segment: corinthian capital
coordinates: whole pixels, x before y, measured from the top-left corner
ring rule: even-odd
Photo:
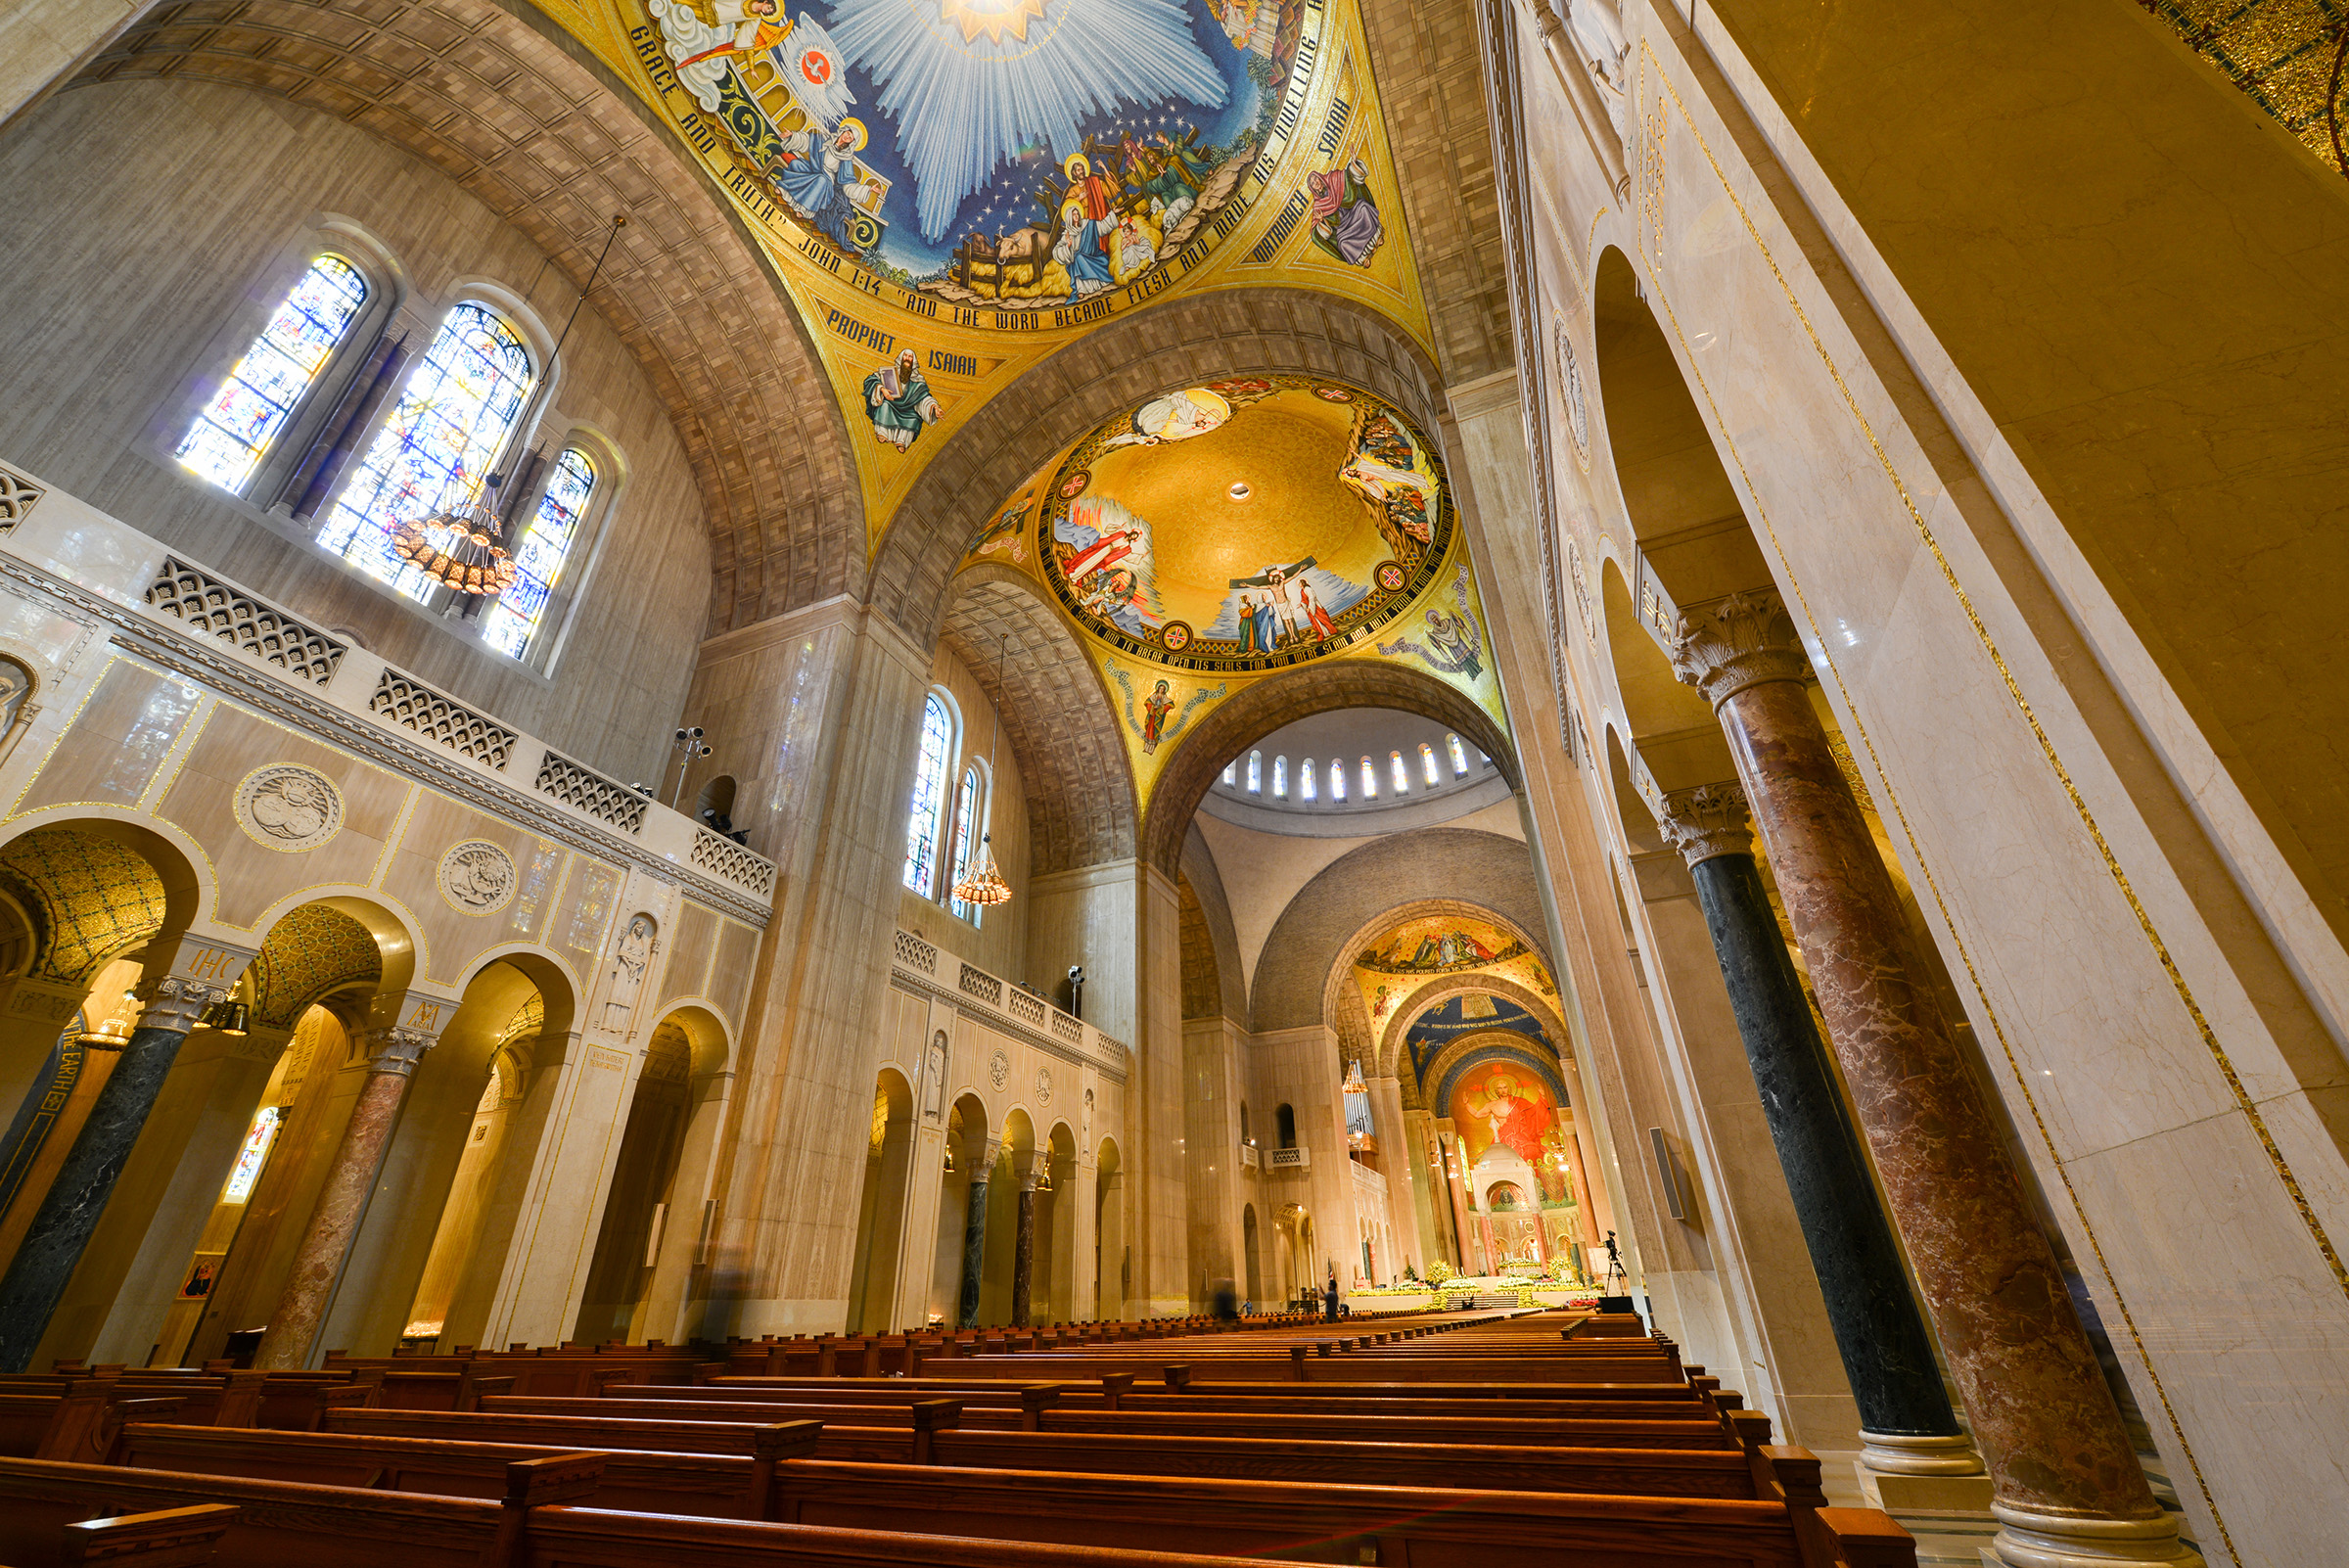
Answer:
[[[1706,859],[1731,854],[1751,854],[1753,844],[1748,807],[1741,787],[1733,783],[1717,783],[1669,792],[1663,796],[1657,821],[1667,845],[1681,854],[1690,869]]]
[[[1770,681],[1800,681],[1811,672],[1792,621],[1778,595],[1771,589],[1731,595],[1716,604],[1681,615],[1672,650],[1672,665],[1680,680],[1697,688],[1716,710],[1725,700],[1749,686]]]
[[[228,988],[173,975],[167,975],[156,981],[146,994],[138,1027],[172,1031],[183,1034],[192,1031],[210,1008],[228,997]]]
[[[412,1074],[422,1055],[436,1043],[437,1037],[422,1030],[405,1027],[391,1027],[370,1032],[363,1040],[370,1072],[387,1073],[404,1077]]]

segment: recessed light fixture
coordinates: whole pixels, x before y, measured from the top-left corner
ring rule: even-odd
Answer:
[[[1247,501],[1252,495],[1252,488],[1246,482],[1235,482],[1229,487],[1228,491],[1229,497],[1235,501]]]

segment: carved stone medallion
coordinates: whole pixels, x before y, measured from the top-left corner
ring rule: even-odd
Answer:
[[[1589,467],[1589,432],[1588,406],[1583,377],[1571,338],[1569,322],[1563,313],[1553,315],[1553,333],[1567,431],[1579,465],[1586,473]]]
[[[1035,1083],[1035,1097],[1037,1105],[1049,1105],[1052,1094],[1052,1081],[1049,1069],[1038,1069]]]
[[[443,896],[461,911],[484,916],[504,907],[514,897],[519,880],[516,865],[504,849],[484,839],[457,843],[446,852],[439,862],[438,879]]]
[[[1010,1064],[1007,1054],[1002,1049],[996,1049],[990,1059],[989,1069],[990,1081],[997,1089],[1001,1088],[1007,1080]]]
[[[310,768],[296,764],[274,764],[252,771],[239,785],[232,809],[243,831],[263,847],[285,853],[299,853],[318,848],[336,837],[344,821],[345,803],[331,780]]]

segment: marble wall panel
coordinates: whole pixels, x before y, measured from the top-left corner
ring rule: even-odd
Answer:
[[[714,1002],[730,1025],[739,1028],[749,989],[754,976],[760,937],[759,930],[733,919],[721,919],[714,956],[704,993]]]
[[[412,787],[397,776],[232,705],[221,702],[203,716],[199,734],[156,807],[157,814],[188,831],[210,860],[217,888],[216,918],[224,927],[252,931],[268,907],[294,892],[333,884],[365,886],[374,883]],[[316,848],[290,853],[262,847],[238,824],[233,803],[241,782],[261,766],[298,763],[324,775],[337,786],[345,807],[341,830]]]
[[[621,869],[589,856],[573,853],[546,943],[571,961],[576,975],[593,975],[619,912],[618,906],[626,879]]]
[[[681,901],[673,927],[668,938],[668,960],[663,985],[661,1010],[665,1011],[676,997],[707,996],[713,958],[718,945],[720,918],[711,909],[688,899]]]
[[[464,979],[476,952],[500,943],[540,941],[552,905],[545,894],[562,852],[528,831],[429,791],[420,791],[383,877],[383,888],[411,911],[422,939],[418,972],[436,984],[454,985]],[[449,861],[457,846],[477,842],[497,846],[512,861],[511,888],[479,912],[442,886],[444,861],[452,879],[465,876],[462,861]]]
[[[94,804],[128,808],[138,806],[201,700],[200,687],[119,655],[110,660],[11,813],[17,815],[59,805]]]

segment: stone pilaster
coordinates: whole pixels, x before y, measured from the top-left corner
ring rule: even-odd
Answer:
[[[144,1010],[42,1202],[0,1283],[0,1371],[24,1371],[93,1233],[186,1037],[210,1007],[226,997],[233,975],[220,976],[220,983],[166,973],[144,988]],[[84,1042],[102,1049],[106,1042],[93,1035]]]
[[[2048,1242],[2033,1217],[2002,1138],[1930,987],[1915,975],[1896,893],[1803,684],[1809,669],[1783,603],[1768,592],[1737,596],[1681,617],[1674,646],[1675,672],[1704,695],[1720,717],[1877,1170],[1996,1486],[1992,1507],[2004,1525],[1994,1546],[2010,1568],[2080,1568],[2098,1562],[2200,1563],[2151,1495]]]
[[[415,1067],[435,1041],[435,1036],[420,1029],[398,1026],[376,1030],[362,1038],[369,1068],[297,1253],[285,1287],[253,1360],[256,1368],[299,1369],[308,1364],[317,1332],[331,1302]]]
[[[1758,874],[1744,795],[1736,784],[1723,783],[1666,793],[1657,818],[1664,838],[1687,862],[1754,1080],[1860,1417],[1865,1454],[1882,1449],[1895,1474],[1980,1475],[1981,1467],[1960,1435],[1893,1234],[1875,1195],[1868,1168]],[[1984,1505],[1985,1496],[1910,1499],[1921,1503]]]

